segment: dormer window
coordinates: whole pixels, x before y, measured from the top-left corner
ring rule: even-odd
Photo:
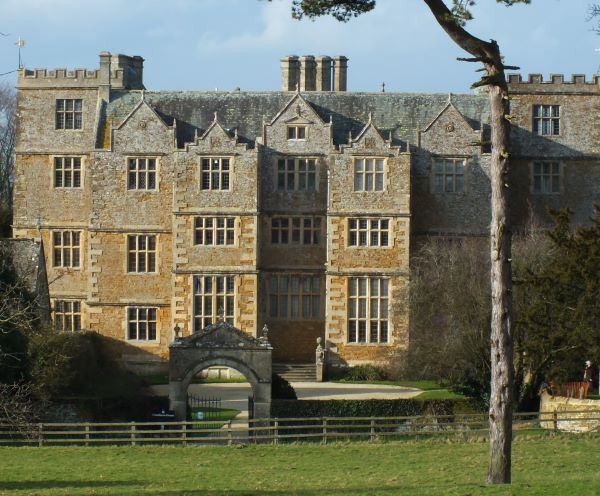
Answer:
[[[295,140],[297,141],[306,139],[307,131],[307,125],[289,125],[287,129],[288,130],[287,135],[289,140]]]

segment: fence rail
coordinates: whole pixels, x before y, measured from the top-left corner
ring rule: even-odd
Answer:
[[[118,423],[48,423],[30,424],[17,429],[10,425],[0,424],[0,445],[31,445],[36,446],[59,445],[73,445],[92,446],[96,445],[193,444],[222,444],[261,443],[280,444],[292,442],[311,442],[324,443],[349,440],[362,441],[395,440],[410,437],[453,436],[486,436],[488,432],[488,414],[468,414],[409,417],[346,417],[254,419],[242,424],[228,422],[219,428],[202,428],[203,424],[197,422],[140,422]],[[571,423],[580,425],[583,421],[591,426],[590,430],[600,432],[600,409],[541,413],[518,413],[514,415],[513,432],[522,434],[565,429]]]

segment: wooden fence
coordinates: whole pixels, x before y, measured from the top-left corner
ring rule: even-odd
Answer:
[[[468,415],[400,417],[301,418],[258,419],[242,424],[227,422],[220,428],[205,428],[200,422],[141,422],[119,423],[46,423],[32,424],[20,429],[0,424],[0,445],[30,445],[37,446],[60,445],[81,445],[85,446],[114,445],[175,444],[181,445],[266,443],[277,444],[296,442],[307,442],[326,443],[340,441],[375,441],[440,436],[465,438],[488,435],[488,414],[470,414]],[[600,432],[600,408],[582,412],[519,413],[514,415],[513,431],[518,435],[558,429],[559,423],[588,421],[595,426],[595,431]]]

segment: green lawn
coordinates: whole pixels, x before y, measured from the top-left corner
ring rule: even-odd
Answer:
[[[194,424],[194,428],[201,429],[218,428],[219,425],[223,425],[230,420],[234,419],[240,412],[240,410],[234,409],[210,408],[202,407],[204,408],[190,408],[190,418],[194,420],[198,419],[197,413],[201,411],[203,412],[205,421]]]
[[[426,400],[437,400],[460,399],[465,399],[466,397],[458,393],[453,392],[446,389],[439,389],[437,390],[429,390],[422,393],[414,397],[415,399]]]
[[[303,496],[338,495],[504,495],[583,496],[600,494],[600,436],[559,436],[515,441],[513,452],[513,486],[488,487],[484,485],[488,443],[403,442],[367,444],[354,444],[210,447],[97,447],[0,448],[0,494],[43,495],[196,495],[200,496],[231,495]]]
[[[358,384],[366,384],[387,385],[400,386],[410,388],[420,389],[424,391],[443,389],[443,386],[434,381],[428,380],[402,381],[386,380],[354,381],[341,378],[343,379],[335,379],[330,382]]]

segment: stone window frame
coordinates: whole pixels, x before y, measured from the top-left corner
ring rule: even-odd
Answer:
[[[159,343],[158,315],[158,307],[150,305],[129,305],[125,307],[125,341],[139,343]],[[140,338],[142,330],[144,337]],[[153,332],[154,337],[150,337]]]
[[[288,124],[286,134],[288,141],[306,141],[308,138],[308,131],[309,133],[308,125],[304,124]]]
[[[372,155],[366,155],[362,156],[352,156],[352,192],[364,194],[383,193],[387,191],[388,164],[387,157]],[[372,170],[368,170],[368,162],[373,161]],[[359,171],[357,166],[359,162],[364,163]],[[379,163],[381,163],[381,169],[377,170]],[[377,188],[380,184],[380,189]]]
[[[81,269],[82,234],[82,230],[62,229],[56,229],[51,231],[52,250],[52,267],[77,270]]]
[[[219,215],[215,216],[195,215],[192,221],[192,234],[193,246],[210,247],[216,247],[227,248],[237,246],[238,232],[238,218],[234,216],[225,216]],[[223,238],[223,242],[219,243],[219,236],[222,232]],[[207,243],[207,235],[213,241]],[[213,225],[206,226],[208,220]],[[219,226],[219,221],[223,221],[223,226]],[[202,225],[198,224],[202,221]]]
[[[125,261],[125,267],[127,275],[133,275],[158,274],[158,256],[159,236],[154,233],[127,233],[125,237],[125,250],[126,254]],[[135,246],[131,245],[133,240],[135,240]],[[153,248],[148,246],[153,244]],[[144,243],[140,242],[144,239]]]
[[[468,165],[468,157],[460,156],[434,156],[431,162],[431,190],[433,194],[440,195],[458,195],[466,193],[466,173]],[[448,190],[448,179],[451,179],[451,188]],[[462,165],[461,171],[457,172],[457,165]],[[451,163],[451,171],[446,167]],[[440,182],[438,184],[438,178],[440,178]]]
[[[391,238],[392,228],[392,217],[347,217],[347,247],[353,249],[360,248],[358,249],[375,248],[388,249],[392,248]],[[382,223],[387,223],[387,227],[382,227]],[[364,235],[364,242],[360,241]],[[385,244],[381,243],[385,238]],[[366,224],[361,225],[362,221]]]
[[[323,292],[325,285],[322,275],[313,273],[284,273],[280,272],[268,274],[268,315],[271,320],[292,321],[319,321],[324,319],[323,312]],[[294,290],[294,280],[296,285]]]
[[[281,156],[276,159],[274,179],[275,179],[275,190],[278,192],[293,192],[310,193],[319,191],[319,158],[312,156]]]
[[[82,156],[66,155],[57,155],[51,157],[52,169],[51,168],[52,178],[51,182],[54,189],[67,190],[81,190],[84,186],[84,160]],[[78,185],[74,184],[78,181]]]
[[[74,333],[82,330],[83,314],[82,309],[83,303],[82,299],[63,298],[57,298],[52,300],[52,313],[53,325],[55,329],[61,332],[67,332]]]
[[[155,192],[159,191],[159,170],[160,164],[159,157],[150,155],[142,156],[128,156],[126,159],[126,187],[128,192]],[[144,169],[140,169],[140,161],[145,161]],[[148,186],[152,180],[154,184],[152,188]],[[150,162],[153,161],[153,169],[150,169]],[[136,168],[131,168],[133,161]],[[143,179],[143,186],[140,185],[142,177]]]
[[[347,277],[347,335],[346,340],[348,345],[391,345],[390,305],[391,279],[385,276],[360,276]],[[365,284],[361,290],[361,282]],[[381,294],[385,291],[385,295]]]
[[[237,276],[234,274],[224,274],[204,273],[202,274],[194,274],[191,278],[192,291],[191,292],[191,327],[194,332],[202,330],[208,325],[216,322],[221,319],[235,326],[235,314],[238,294],[237,287]],[[207,290],[207,281],[209,281],[210,288]]]
[[[56,98],[55,103],[55,130],[74,130],[78,131],[83,129],[83,98]]]
[[[207,155],[200,157],[199,170],[200,168],[199,179],[199,188],[201,192],[210,191],[232,191],[233,167],[234,157],[225,155]],[[227,188],[222,187],[225,177],[226,178]],[[220,187],[213,187],[217,181]],[[226,167],[224,167],[224,161],[227,161]],[[218,177],[216,182],[215,177]],[[213,166],[218,165],[218,167]]]
[[[563,188],[564,180],[563,178],[564,166],[560,160],[536,160],[531,162],[530,167],[530,192],[535,195],[559,195],[563,193]],[[536,178],[539,177],[539,189],[536,185]],[[548,169],[545,171],[546,165]],[[553,187],[557,184],[557,188]]]
[[[532,134],[539,136],[549,137],[562,135],[562,110],[560,104],[532,104]]]
[[[322,216],[283,216],[277,215],[270,217],[271,245],[319,246],[322,241],[322,229],[324,224]]]

